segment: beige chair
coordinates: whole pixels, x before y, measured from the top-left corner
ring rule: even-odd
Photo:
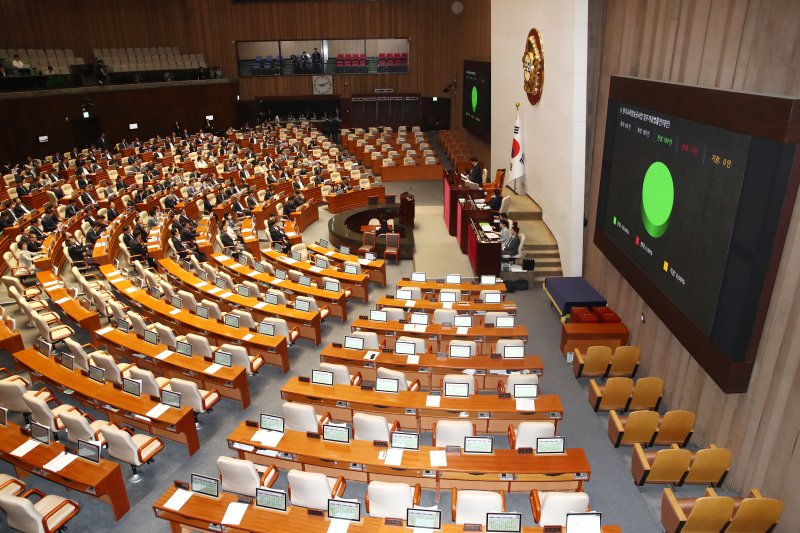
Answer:
[[[160,397],[162,389],[167,388],[170,383],[170,379],[162,376],[155,376],[151,371],[134,366],[129,369],[130,378],[141,382],[141,394],[153,397]]]
[[[275,335],[285,337],[288,345],[292,345],[300,335],[299,328],[295,326],[290,331],[288,324],[285,319],[272,317],[266,317],[261,322],[271,324],[274,326]]]
[[[360,338],[364,339],[364,349],[369,350],[379,350],[381,349],[377,333],[373,332],[356,331],[349,334],[349,336]]]
[[[528,421],[524,422],[520,422],[516,430],[513,425],[509,423],[508,432],[509,445],[511,449],[526,448],[531,448],[536,449],[537,441],[538,438],[549,438],[555,436],[555,424],[550,421]]]
[[[420,381],[418,379],[412,380],[408,380],[404,372],[402,371],[391,369],[383,367],[379,367],[376,372],[377,378],[381,378],[394,379],[398,380],[399,386],[399,390],[418,391],[421,387]]]
[[[433,436],[433,446],[439,447],[458,446],[463,448],[465,436],[474,436],[476,432],[475,424],[467,420],[456,420],[442,419],[434,422],[432,430]]]
[[[197,429],[201,429],[203,424],[198,421],[199,414],[203,414],[212,411],[213,407],[221,398],[217,389],[205,390],[199,388],[195,382],[176,378],[171,378],[169,386],[170,390],[181,394],[181,404],[191,407],[194,413],[195,422]]]
[[[297,295],[295,301],[295,302],[300,301],[308,303],[309,312],[314,313],[319,313],[321,321],[324,321],[330,314],[330,306],[322,306],[321,308],[313,297]]]
[[[346,482],[342,476],[336,479],[326,477],[323,473],[308,472],[296,470],[290,470],[288,474],[288,488],[291,504],[295,506],[317,509],[328,509],[328,500],[342,497],[346,488]]]
[[[475,394],[475,380],[474,376],[470,375],[462,374],[446,374],[442,379],[442,392],[444,395],[445,388],[447,383],[468,384],[468,395],[471,396]]]
[[[101,446],[105,446],[105,440],[100,432],[100,428],[107,426],[117,426],[110,422],[103,420],[94,420],[87,414],[76,410],[61,412],[60,420],[67,432],[67,439],[71,442],[77,444],[78,440],[91,441],[99,441]]]
[[[60,415],[66,412],[73,411],[81,412],[76,407],[66,404],[62,404],[58,398],[52,396],[50,400],[56,402],[56,407],[51,409],[42,394],[37,394],[38,391],[28,391],[22,396],[29,409],[33,421],[49,428],[53,434],[55,440],[57,440],[57,433],[65,429],[65,427],[60,419]]]
[[[25,483],[16,478],[6,474],[0,474],[0,496],[4,496],[11,495],[16,496],[21,494],[25,491],[26,487]]]
[[[333,385],[360,385],[362,381],[362,377],[359,371],[354,375],[350,375],[348,369],[345,365],[321,362],[318,369],[333,373]]]
[[[329,412],[324,415],[317,415],[313,406],[307,404],[303,404],[291,402],[284,402],[282,405],[282,410],[284,417],[286,430],[290,430],[304,432],[310,432],[322,434],[322,426],[332,420]]]
[[[407,336],[401,336],[396,339],[396,342],[404,342],[411,343],[415,345],[415,354],[423,354],[427,352],[426,348],[425,341],[420,338]]]
[[[106,440],[108,452],[111,457],[129,464],[133,473],[127,478],[130,483],[139,483],[143,478],[138,471],[138,467],[153,460],[153,457],[163,449],[164,444],[158,437],[139,434],[133,434],[128,431],[111,426],[100,427],[100,432]]]
[[[39,335],[39,340],[46,344],[51,351],[59,342],[63,342],[67,338],[72,337],[75,333],[73,329],[63,324],[48,324],[46,320],[40,315],[33,310],[32,315],[33,321],[37,328]]]
[[[30,422],[31,412],[31,408],[24,398],[25,394],[31,394],[36,396],[45,402],[50,402],[55,398],[52,392],[45,387],[39,390],[32,391],[28,391],[29,382],[20,376],[12,374],[5,368],[0,368],[7,376],[0,381],[0,407],[5,407],[8,411],[22,413],[25,419],[26,424]]]
[[[539,385],[539,379],[538,375],[533,373],[525,374],[517,372],[508,375],[504,383],[502,380],[498,381],[498,392],[503,393],[508,392],[515,398],[515,385]]]
[[[566,526],[566,516],[570,513],[575,513],[586,512],[589,507],[589,496],[584,492],[546,492],[533,489],[530,496],[531,505],[533,512],[534,521],[541,526],[548,525],[555,525]]]
[[[485,524],[487,513],[500,513],[506,510],[505,504],[504,491],[459,490],[454,487],[452,489],[452,521],[457,524]]]
[[[368,484],[365,502],[366,509],[370,516],[380,518],[392,518],[405,519],[407,515],[407,510],[418,506],[420,502],[421,488],[419,483],[412,487],[404,483],[392,483],[376,480]]]
[[[272,487],[278,477],[278,470],[274,465],[270,465],[260,472],[255,464],[248,460],[222,456],[217,459],[217,464],[222,484],[222,490],[255,498],[257,488]]]
[[[105,380],[122,387],[122,379],[129,377],[129,372],[130,368],[136,365],[125,363],[117,363],[115,359],[112,356],[105,353],[95,353],[92,357],[95,366],[102,368],[104,371]]]
[[[211,345],[206,337],[193,333],[188,333],[186,336],[186,340],[192,347],[192,353],[203,357],[209,360],[213,359],[213,353],[217,349]]]
[[[19,496],[13,495],[6,495],[0,496],[0,506],[6,513],[8,527],[26,533],[52,533],[66,528],[66,524],[79,512],[80,508],[79,504],[75,502],[57,495],[47,495],[36,489],[30,489]],[[33,504],[29,497],[35,494],[41,498]]]
[[[400,429],[398,420],[391,424],[387,422],[386,418],[382,416],[358,412],[353,413],[353,439],[371,441],[391,442],[391,433]]]
[[[433,315],[432,319],[432,323],[437,324],[443,324],[447,323],[452,326],[454,319],[457,314],[457,311],[452,309],[435,309]]]
[[[264,359],[262,355],[258,354],[252,356],[248,354],[247,349],[240,345],[228,344],[224,344],[219,347],[219,351],[230,353],[232,357],[232,365],[244,367],[248,375],[255,375],[264,363]]]
[[[394,307],[383,307],[381,310],[385,312],[386,314],[387,321],[394,322],[398,322],[402,320],[406,319],[406,314],[404,310],[400,308]]]

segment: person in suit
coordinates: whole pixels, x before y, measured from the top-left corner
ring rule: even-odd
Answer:
[[[129,252],[132,256],[139,256],[145,259],[150,268],[156,269],[157,267],[156,261],[150,256],[144,243],[146,240],[146,235],[141,231],[137,230],[130,234],[129,244],[127,244]]]
[[[114,207],[114,203],[110,204],[107,210],[106,216],[109,222],[110,222],[116,219],[119,215],[119,214]]]
[[[502,197],[499,189],[495,188],[491,199],[489,204],[491,211],[498,212],[501,206],[502,202]]]
[[[295,176],[294,180],[292,182],[292,186],[294,191],[296,191],[300,190],[304,188],[304,185],[302,181],[301,176],[297,175],[299,176]]]
[[[6,213],[9,217],[12,223],[12,225],[17,223],[18,216],[14,212],[12,204],[10,200],[5,200],[2,204],[3,209],[3,213]]]
[[[468,180],[479,185],[481,184],[483,179],[482,175],[483,171],[483,167],[475,157],[471,157],[470,160],[472,167],[470,171],[468,176]]]
[[[518,233],[518,226],[512,226],[510,232],[510,237],[508,242],[503,249],[502,254],[503,256],[508,257],[517,255],[519,250],[520,240]]]
[[[160,214],[157,209],[154,207],[148,211],[148,216],[146,221],[146,225],[148,232],[159,224]]]
[[[31,191],[30,188],[25,185],[23,177],[18,175],[16,178],[17,187],[16,185],[16,191],[19,197],[29,195]]]
[[[85,238],[87,247],[93,248],[96,242],[100,237],[102,232],[101,225],[99,221],[95,220],[90,229],[86,233]]]
[[[94,205],[98,203],[90,193],[89,193],[87,188],[83,188],[80,197],[80,199],[84,206]]]
[[[96,145],[100,150],[106,150],[108,147],[104,131],[97,140]]]
[[[13,209],[14,214],[19,218],[24,216],[30,213],[31,211],[21,200],[20,198],[16,198],[14,202]]]
[[[180,237],[179,230],[176,228],[171,228],[171,235],[170,239],[179,257],[184,258],[194,253],[188,249]]]
[[[91,258],[86,255],[88,251],[85,245],[77,241],[74,235],[70,234],[67,234],[67,250],[69,255],[73,262],[83,262],[90,266],[94,266],[95,264]]]
[[[269,223],[269,230],[270,238],[273,243],[280,243],[284,250],[289,249],[290,245],[289,239],[273,218]]]
[[[246,208],[242,202],[242,198],[237,198],[239,199],[234,200],[231,206],[232,210],[239,216],[244,216],[250,214],[250,209]]]
[[[168,194],[164,201],[164,204],[166,208],[172,210],[180,201],[177,196],[173,193],[169,193],[171,194]]]
[[[130,252],[130,244],[133,239],[132,227],[128,225],[123,227],[123,236],[122,234],[123,243],[128,247]]]
[[[5,229],[14,225],[14,221],[11,214],[7,211],[3,211],[0,215],[0,230],[5,230]]]

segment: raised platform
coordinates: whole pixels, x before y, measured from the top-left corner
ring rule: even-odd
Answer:
[[[344,212],[333,215],[328,222],[329,241],[337,247],[344,245],[350,248],[351,253],[355,253],[358,248],[362,245],[363,237],[360,230],[362,226],[367,225],[372,218],[388,218],[394,220],[395,231],[401,234],[400,245],[400,259],[412,259],[415,247],[414,243],[413,228],[408,228],[399,224],[399,215],[400,207],[397,203],[389,205],[376,205],[350,209]],[[376,251],[378,258],[382,258],[385,247],[385,236],[381,235],[377,239]]]
[[[562,275],[561,261],[557,242],[542,218],[542,208],[528,196],[515,194],[507,185],[503,190],[503,196],[511,196],[508,214],[511,220],[516,221],[526,238],[525,244],[523,249],[525,256],[535,259],[535,269],[532,281],[540,283],[547,277]]]

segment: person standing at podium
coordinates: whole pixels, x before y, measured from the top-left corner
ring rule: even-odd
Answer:
[[[482,183],[483,177],[482,175],[483,171],[483,167],[475,157],[471,157],[470,160],[472,167],[470,171],[467,179],[472,182],[479,185]]]

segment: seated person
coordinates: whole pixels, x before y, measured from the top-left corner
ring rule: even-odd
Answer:
[[[57,212],[55,208],[51,205],[45,209],[45,213],[42,219],[42,225],[44,232],[49,233],[55,231],[59,225],[59,221]]]
[[[502,197],[499,188],[495,188],[491,199],[489,203],[490,209],[495,212],[498,212],[502,203]]]
[[[505,246],[502,251],[502,256],[507,258],[513,256],[517,255],[519,250],[520,240],[518,233],[519,228],[516,225],[511,228],[510,234],[510,238],[508,242]]]
[[[73,234],[66,234],[67,244],[67,250],[69,255],[73,262],[79,263],[83,263],[88,266],[97,266],[92,259],[89,251],[85,245],[77,240]]]
[[[282,245],[283,250],[288,250],[291,245],[288,238],[284,232],[279,226],[275,220],[270,220],[268,229],[271,239],[273,243],[277,243]]]
[[[380,221],[380,225],[375,231],[376,237],[380,235],[383,235],[389,232],[389,230],[388,223],[386,219],[381,219]]]
[[[150,268],[156,269],[157,265],[154,259],[150,257],[147,248],[145,244],[146,240],[146,236],[144,232],[140,230],[130,233],[130,226],[124,228],[124,235],[123,239],[127,246],[132,259],[144,259]]]
[[[96,242],[100,238],[102,231],[100,220],[96,220],[91,224],[91,228],[87,231],[85,235],[86,243],[87,247],[93,248]]]
[[[500,235],[501,247],[505,247],[505,246],[511,238],[508,221],[506,220],[500,220]]]

